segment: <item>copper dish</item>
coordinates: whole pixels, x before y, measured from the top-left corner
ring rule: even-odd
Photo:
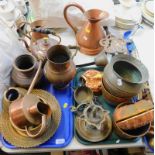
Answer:
[[[119,107],[129,104],[130,103],[122,103],[118,105],[115,110],[113,114],[113,123],[115,131],[118,135],[119,136],[125,139],[132,139],[140,137],[142,137],[148,133],[150,129],[151,125],[151,123],[149,123],[143,126],[136,129],[130,130],[123,130],[120,128],[118,126],[116,122],[115,115],[116,112]]]

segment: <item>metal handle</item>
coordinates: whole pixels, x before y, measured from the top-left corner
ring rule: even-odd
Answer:
[[[34,86],[39,75],[42,68],[43,61],[42,63],[41,59],[39,62],[39,66],[37,71],[33,79],[29,88],[27,92],[27,94],[31,94],[30,93],[32,90]]]
[[[31,133],[31,132],[27,126],[25,128],[26,132],[29,137],[34,138],[41,136],[45,131],[47,127],[47,119],[46,115],[43,115],[42,117],[42,121],[40,130],[35,134]]]
[[[65,6],[64,11],[64,17],[69,26],[72,28],[75,33],[78,31],[77,27],[74,26],[68,17],[68,16],[67,12],[68,8],[73,6],[81,10],[82,14],[83,13],[86,11],[82,8],[83,7],[76,3],[70,3],[72,4],[67,4],[69,5]]]

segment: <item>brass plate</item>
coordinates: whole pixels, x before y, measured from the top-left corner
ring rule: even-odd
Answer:
[[[112,128],[112,122],[110,117],[108,114],[107,119],[108,124],[107,122],[106,125],[106,126],[104,131],[101,131],[94,128],[95,129],[91,128],[93,129],[87,129],[85,125],[85,121],[81,119],[78,117],[75,118],[75,122],[76,130],[81,137],[86,140],[92,142],[98,142],[103,140],[107,138],[111,132]]]
[[[42,90],[37,90],[37,89],[32,91],[32,94],[34,94],[46,101],[51,108],[52,110],[52,116],[51,120],[53,121],[49,121],[47,128],[47,131],[39,137],[35,138],[32,138],[23,136],[16,132],[16,131],[12,126],[9,119],[9,103],[3,101],[2,112],[1,111],[0,123],[1,133],[6,141],[13,145],[17,147],[25,148],[34,147],[39,145],[45,142],[51,138],[53,136],[57,129],[60,123],[61,117],[61,109],[58,102],[56,99],[54,99],[56,98],[46,91]],[[20,92],[24,90],[24,89],[19,88]]]

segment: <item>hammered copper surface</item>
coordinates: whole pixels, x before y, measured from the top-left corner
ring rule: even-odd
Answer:
[[[47,124],[48,124],[46,132],[39,137],[33,138],[23,136],[20,134],[12,127],[9,116],[9,103],[3,100],[3,106],[1,116],[0,127],[1,125],[1,132],[5,140],[17,147],[27,148],[30,147],[34,147],[39,145],[43,143],[53,136],[53,135],[56,131],[59,125],[61,118],[61,109],[57,101],[54,96],[43,90],[34,90],[33,89],[32,94],[36,95],[43,100],[46,101],[52,110],[52,118],[47,120]],[[24,90],[22,89],[18,88],[21,90]]]
[[[100,24],[100,21],[107,18],[110,15],[106,12],[98,9],[93,9],[86,11],[83,8],[83,7],[76,3],[71,3],[73,4],[68,4],[64,9],[64,17],[66,21],[76,34],[76,38],[77,42],[80,47],[80,51],[88,55],[95,55],[102,51],[104,47],[100,46],[99,41],[104,38],[105,38],[105,33],[103,28]],[[76,26],[74,26],[68,17],[68,8],[72,7],[73,6],[81,10],[81,11],[88,20],[80,30],[78,30]]]

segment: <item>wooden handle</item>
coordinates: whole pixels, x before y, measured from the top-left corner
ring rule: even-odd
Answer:
[[[75,3],[71,3],[71,4],[66,5],[64,9],[64,17],[69,26],[72,28],[75,33],[76,33],[78,29],[76,28],[78,27],[73,26],[73,25],[69,18],[68,19],[68,15],[67,12],[68,8],[73,6],[81,10],[83,14],[85,11],[82,7],[83,6],[78,5],[80,4]]]

